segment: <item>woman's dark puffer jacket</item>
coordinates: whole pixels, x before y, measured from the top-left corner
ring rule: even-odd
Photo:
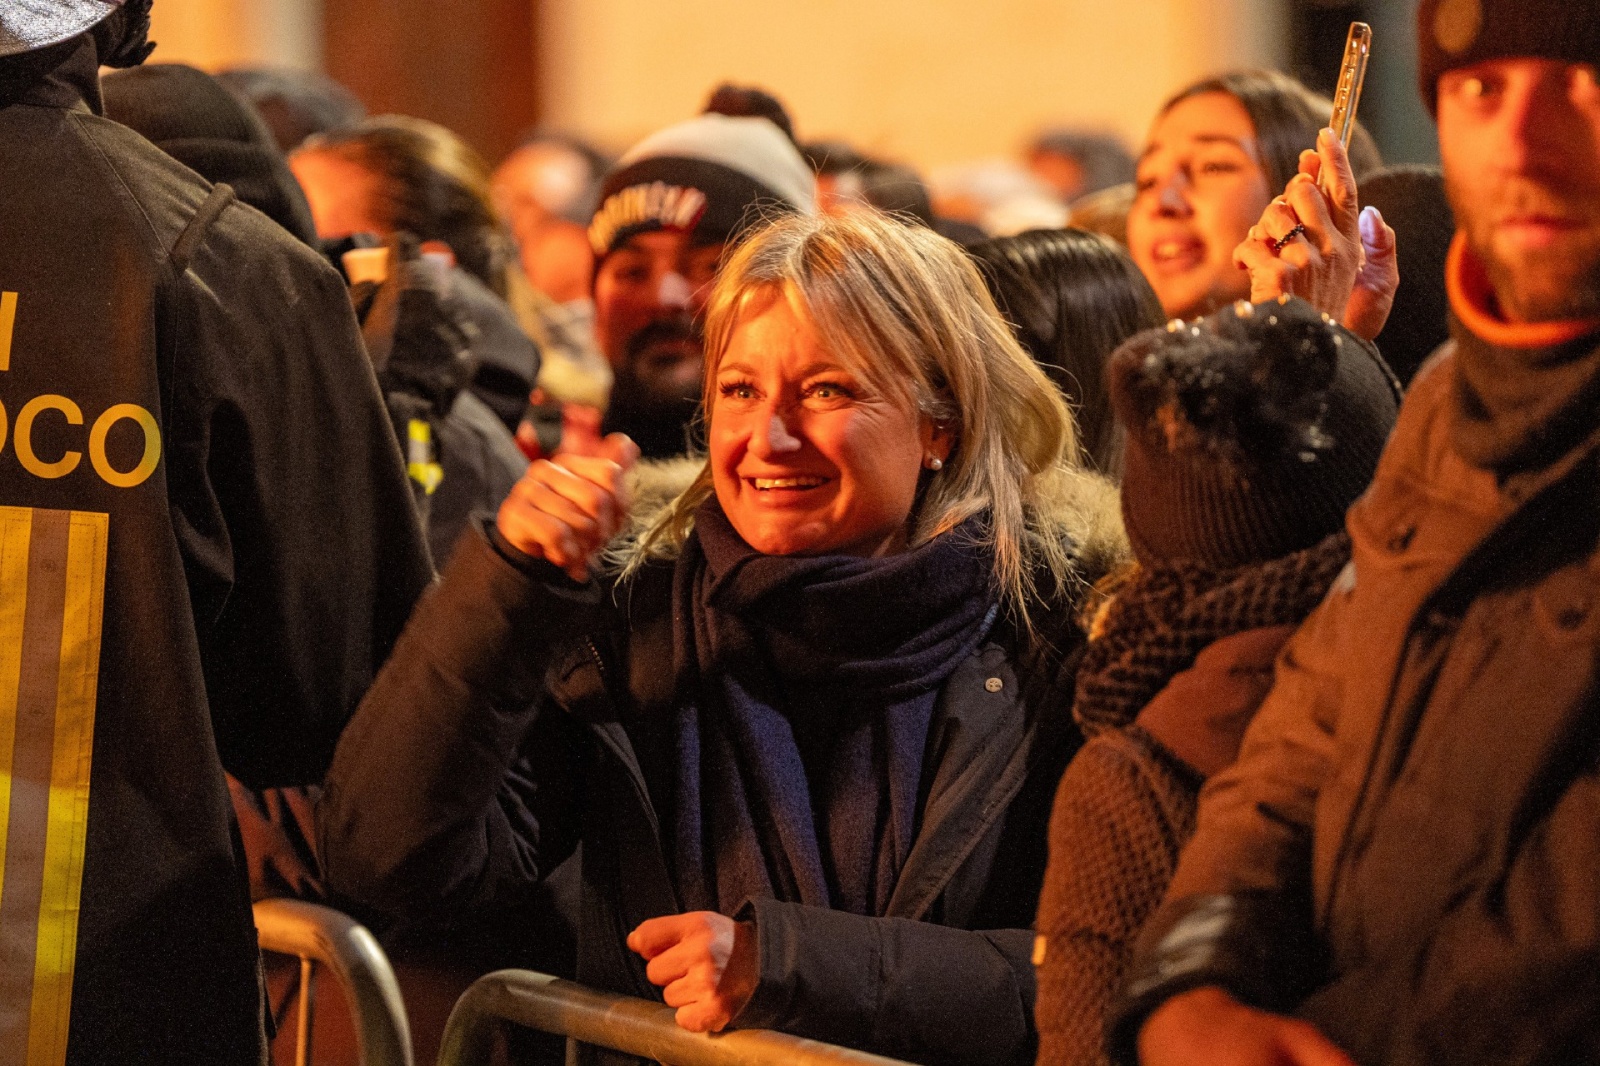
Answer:
[[[545,562],[512,561],[476,529],[463,539],[441,581],[418,608],[399,646],[341,740],[318,815],[327,878],[333,890],[407,917],[469,908],[522,895],[582,845],[578,980],[620,993],[659,998],[624,937],[643,920],[681,911],[663,842],[672,741],[671,565],[649,566],[613,595],[594,581],[578,586]],[[873,918],[774,900],[754,903],[760,968],[759,986],[736,1026],[769,1028],[931,1064],[1030,1063],[1034,1052],[1031,924],[1043,873],[1045,830],[1053,787],[1082,739],[1069,709],[1082,636],[1066,603],[1035,621],[1050,641],[1028,641],[1001,623],[946,682],[933,715],[917,835],[885,917]]]

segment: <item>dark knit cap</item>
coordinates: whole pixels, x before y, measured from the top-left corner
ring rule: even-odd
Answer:
[[[1383,168],[1364,177],[1359,185],[1362,205],[1376,207],[1396,234],[1400,282],[1388,321],[1374,342],[1403,385],[1407,386],[1421,365],[1448,337],[1449,304],[1445,280],[1445,264],[1456,226],[1445,190],[1442,171],[1436,166],[1400,165]]]
[[[100,80],[106,116],[129,127],[210,182],[229,184],[241,202],[257,208],[307,244],[315,244],[316,237],[310,210],[303,193],[263,121],[248,104],[223,87],[215,78],[197,69],[181,64],[153,64],[107,74]]]
[[[1447,71],[1491,59],[1524,56],[1588,63],[1600,63],[1600,6],[1590,0],[1422,0],[1418,12],[1418,71],[1420,92],[1429,109],[1436,112],[1438,78]]]
[[[1138,559],[1146,566],[1186,562],[1222,569],[1273,559],[1310,547],[1340,528],[1346,510],[1367,487],[1398,411],[1399,386],[1374,348],[1298,299],[1252,305],[1245,302],[1194,323],[1178,320],[1130,339],[1111,357],[1110,380],[1113,407],[1127,434],[1121,497],[1128,536]]]
[[[721,244],[769,211],[815,214],[815,178],[792,141],[768,119],[709,113],[652,134],[625,154],[602,185],[599,206],[589,227],[589,239],[598,259],[602,259],[633,234],[670,228],[689,232],[694,245]]]

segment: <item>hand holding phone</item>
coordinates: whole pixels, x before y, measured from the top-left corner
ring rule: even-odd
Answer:
[[[1299,172],[1265,211],[1247,239],[1235,249],[1235,263],[1250,273],[1252,302],[1297,294],[1366,338],[1375,337],[1386,321],[1398,283],[1394,235],[1375,210],[1361,211],[1347,154],[1371,48],[1371,29],[1365,23],[1351,24],[1328,131],[1319,135],[1317,148],[1301,153]]]

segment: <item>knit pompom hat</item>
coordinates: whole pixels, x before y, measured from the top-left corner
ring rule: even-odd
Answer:
[[[1175,321],[1131,338],[1111,357],[1110,384],[1113,407],[1127,434],[1121,501],[1127,533],[1138,560],[1145,566],[1186,563],[1224,569],[1273,559],[1313,546],[1340,528],[1346,510],[1367,487],[1398,411],[1399,386],[1374,348],[1304,302],[1294,299],[1253,305],[1243,301],[1222,312],[1194,322]]]
[[[598,205],[588,232],[597,259],[602,259],[635,233],[672,228],[689,232],[694,245],[722,243],[769,211],[815,214],[815,177],[793,144],[771,120],[755,117],[735,117],[712,113],[669,127],[646,138],[625,154],[603,184]]]
[[[1426,106],[1436,112],[1437,84],[1442,73],[1491,59],[1526,56],[1585,63],[1600,63],[1600,6],[1590,0],[1421,0],[1417,22],[1419,87]]]

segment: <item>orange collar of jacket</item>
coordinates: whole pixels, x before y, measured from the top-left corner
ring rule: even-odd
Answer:
[[[1573,341],[1600,329],[1600,319],[1531,323],[1508,322],[1499,312],[1487,274],[1482,264],[1469,249],[1464,234],[1458,231],[1452,242],[1446,264],[1446,284],[1451,309],[1463,327],[1485,342],[1498,347],[1526,349],[1552,347]]]

